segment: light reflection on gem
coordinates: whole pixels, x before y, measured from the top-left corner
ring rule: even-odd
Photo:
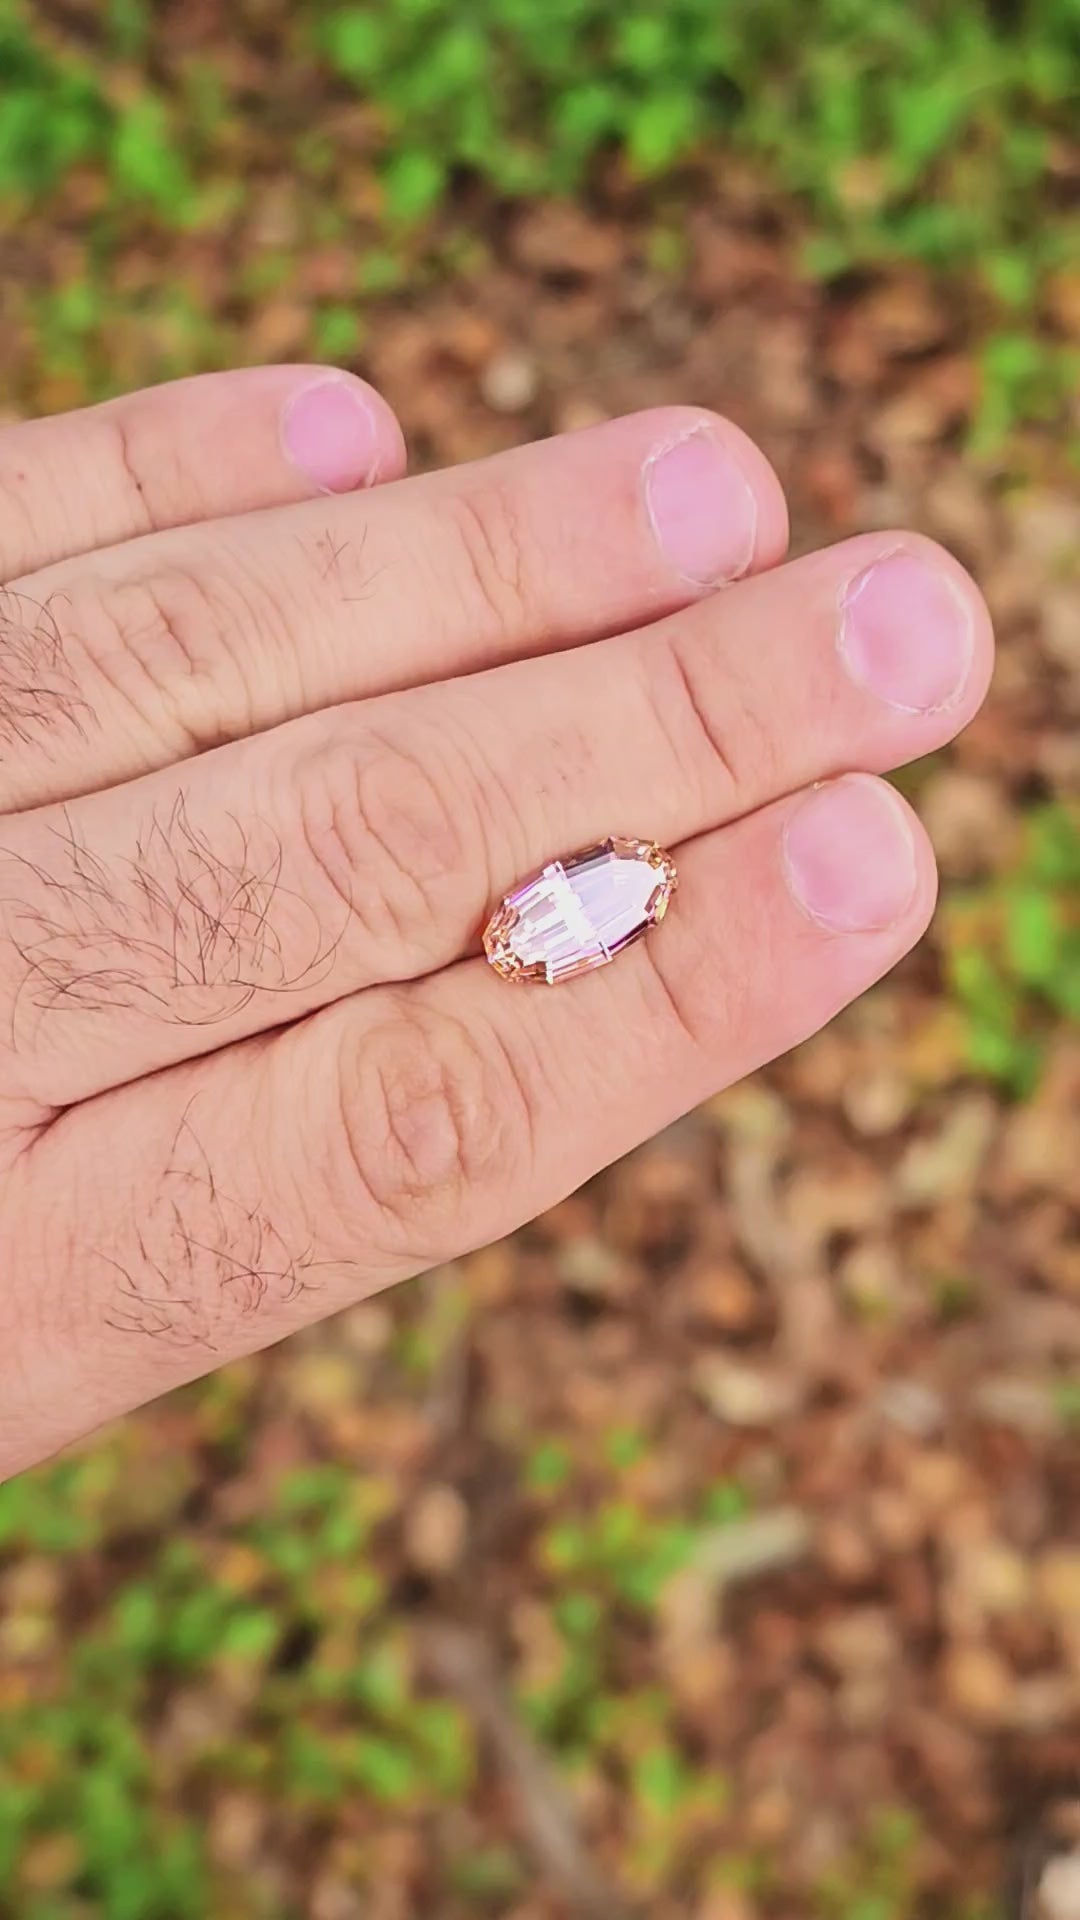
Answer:
[[[505,897],[484,931],[484,945],[489,961],[503,977],[557,983],[605,965],[663,917],[678,880],[671,856],[650,842],[613,836],[544,868]]]

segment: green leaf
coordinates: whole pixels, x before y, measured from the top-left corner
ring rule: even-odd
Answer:
[[[1037,810],[1029,824],[1030,863],[1034,875],[1046,885],[1080,889],[1080,817],[1064,806],[1048,806]]]
[[[161,1625],[161,1613],[159,1599],[152,1585],[146,1582],[140,1582],[129,1586],[119,1595],[114,1610],[116,1638],[127,1654],[133,1658],[146,1657],[156,1649]]]
[[[281,1629],[277,1616],[268,1608],[246,1608],[233,1614],[223,1625],[217,1649],[224,1656],[259,1663],[265,1661],[277,1644]]]
[[[671,1819],[676,1815],[688,1797],[693,1785],[693,1777],[681,1755],[669,1745],[663,1744],[650,1749],[636,1761],[633,1770],[633,1788],[635,1799],[647,1814],[660,1819]]]
[[[471,1788],[474,1770],[473,1744],[460,1712],[453,1703],[441,1700],[425,1700],[414,1705],[409,1721],[409,1733],[423,1761],[426,1773],[436,1791],[449,1798],[461,1799]]]
[[[558,149],[577,155],[593,151],[620,129],[625,111],[625,101],[619,90],[607,80],[598,78],[584,79],[570,86],[560,96],[553,107],[553,129]]]
[[[706,1493],[704,1508],[705,1518],[712,1523],[721,1525],[735,1522],[742,1518],[751,1510],[752,1502],[749,1491],[737,1480],[724,1480],[715,1483]]]
[[[597,1596],[585,1591],[570,1591],[559,1595],[554,1605],[554,1617],[559,1628],[566,1638],[572,1640],[588,1640],[594,1635],[602,1624],[603,1608]]]
[[[134,200],[145,200],[180,225],[190,216],[193,196],[192,186],[181,151],[175,143],[165,109],[159,99],[148,93],[138,96],[121,112],[114,131],[111,156],[113,180],[121,194]]]
[[[333,66],[345,77],[354,82],[366,82],[379,73],[386,59],[387,47],[387,25],[375,9],[368,7],[338,7],[323,24],[322,44]]]
[[[392,1716],[399,1713],[408,1698],[407,1671],[402,1657],[392,1645],[377,1646],[353,1673],[351,1690],[355,1698],[370,1710],[384,1716]]]
[[[416,1760],[403,1743],[375,1735],[365,1735],[357,1740],[351,1753],[350,1776],[375,1798],[389,1804],[401,1804],[410,1800],[421,1783]]]
[[[573,1473],[573,1459],[569,1450],[563,1443],[553,1440],[539,1442],[531,1455],[525,1467],[525,1483],[531,1490],[539,1492],[555,1492],[568,1483]]]
[[[975,1025],[970,1032],[968,1050],[973,1069],[1005,1083],[1016,1095],[1025,1096],[1035,1087],[1042,1063],[1042,1052],[1035,1042],[1022,1040],[989,1027]]]
[[[545,1535],[543,1541],[545,1561],[555,1571],[570,1571],[589,1564],[591,1557],[589,1536],[584,1528],[576,1521],[565,1521],[552,1526]]]
[[[628,151],[632,162],[642,174],[650,175],[658,173],[686,155],[700,130],[701,112],[699,101],[692,91],[653,93],[632,112],[626,130]]]
[[[1043,988],[1053,980],[1061,963],[1064,929],[1057,901],[1047,891],[1033,887],[1015,889],[1008,901],[1005,928],[1005,948],[1008,961],[1015,975],[1026,984]]]
[[[391,220],[400,225],[411,225],[423,219],[438,203],[447,182],[447,170],[442,161],[433,153],[423,149],[407,149],[395,154],[383,170],[382,176],[386,209]]]
[[[650,80],[664,67],[675,50],[669,15],[661,12],[627,16],[619,23],[615,38],[615,55],[618,60]]]
[[[1034,262],[1021,248],[998,251],[990,255],[985,264],[986,277],[994,294],[1006,305],[1019,309],[1029,306],[1037,294],[1037,275]]]
[[[956,131],[968,118],[972,109],[972,94],[964,81],[952,72],[947,72],[917,89],[906,87],[899,91],[891,133],[890,164],[897,182],[905,187],[909,186],[921,175],[927,164],[945,148]]]

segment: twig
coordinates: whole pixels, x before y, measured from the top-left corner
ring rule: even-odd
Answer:
[[[427,1664],[436,1682],[458,1697],[486,1741],[515,1794],[525,1840],[536,1861],[579,1920],[633,1920],[632,1911],[607,1882],[591,1860],[578,1831],[572,1806],[547,1760],[518,1719],[502,1685],[493,1656],[480,1634],[442,1622],[428,1629],[424,1643]]]

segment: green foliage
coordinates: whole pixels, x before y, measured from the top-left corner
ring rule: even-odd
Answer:
[[[29,198],[52,191],[70,168],[104,154],[111,117],[93,73],[71,61],[61,59],[38,43],[21,8],[17,10],[13,0],[0,1],[0,197]]]
[[[1030,816],[1023,855],[1015,870],[998,882],[952,900],[945,918],[947,967],[950,985],[966,1016],[969,1058],[973,1069],[1002,1084],[1012,1094],[1022,1097],[1033,1089],[1057,1023],[1080,1021],[1080,821],[1065,806],[1046,806]]]
[[[313,345],[317,357],[335,363],[346,362],[356,355],[360,344],[361,327],[359,317],[353,307],[337,304],[329,304],[320,308],[314,316],[313,333]]]
[[[1019,426],[1029,422],[1062,423],[1080,372],[1080,357],[1057,344],[1023,331],[1012,330],[993,333],[983,345],[981,356],[980,404],[972,436],[973,450],[995,449]]]
[[[689,1563],[705,1536],[719,1526],[737,1523],[751,1507],[745,1489],[735,1480],[725,1480],[708,1488],[699,1515],[657,1515],[627,1497],[609,1498],[586,1515],[563,1509],[541,1533],[537,1555],[559,1590],[555,1618],[569,1641],[579,1642],[599,1628],[604,1606],[619,1604],[646,1615],[654,1610],[667,1583]],[[569,1477],[569,1458],[550,1443],[534,1457],[531,1483],[552,1490],[564,1488]],[[607,1438],[608,1467],[619,1473],[629,1470],[644,1456],[645,1438],[634,1430],[617,1430]],[[546,1474],[557,1471],[558,1479],[536,1478],[537,1460]]]
[[[554,1493],[569,1482],[573,1472],[573,1459],[567,1448],[557,1440],[545,1440],[537,1444],[526,1464],[525,1473],[526,1484],[531,1490],[541,1493]]]
[[[186,165],[163,102],[148,91],[137,96],[115,116],[110,149],[111,178],[119,194],[148,205],[176,225],[183,225],[191,218],[194,208],[194,193]]]
[[[475,1768],[472,1739],[455,1705],[418,1691],[400,1629],[388,1614],[373,1557],[387,1490],[345,1468],[326,1463],[291,1472],[269,1487],[259,1517],[236,1529],[227,1543],[179,1531],[148,1549],[138,1570],[84,1604],[81,1628],[58,1670],[27,1668],[27,1691],[10,1696],[0,1719],[0,1886],[18,1891],[36,1851],[49,1846],[50,1904],[17,1906],[21,1914],[91,1910],[106,1920],[196,1920],[221,1909],[199,1821],[176,1810],[169,1738],[157,1754],[159,1705],[163,1697],[191,1699],[205,1721],[197,1765],[212,1794],[228,1783],[254,1783],[271,1808],[314,1819],[344,1803],[416,1808],[469,1793]],[[69,1581],[108,1544],[132,1468],[116,1442],[86,1456],[23,1476],[0,1489],[0,1572],[10,1556],[65,1556]],[[259,1700],[242,1733],[218,1703],[245,1697]],[[33,1659],[37,1641],[26,1632],[7,1641]]]
[[[64,1555],[96,1545],[102,1534],[101,1498],[114,1472],[112,1459],[103,1451],[78,1460],[64,1460],[32,1476],[24,1475],[0,1485],[0,1551],[35,1552],[51,1555]]]
[[[363,207],[356,285],[359,295],[390,291],[456,242],[449,222],[434,222],[464,177],[478,178],[505,196],[579,193],[614,153],[628,176],[646,185],[743,154],[810,211],[806,267],[825,276],[902,256],[971,273],[985,286],[994,320],[984,347],[975,449],[996,452],[1019,425],[1064,419],[1077,376],[1076,353],[1035,324],[1046,276],[1074,260],[1079,239],[1056,162],[1080,104],[1080,17],[1076,0],[1022,0],[1007,9],[974,0],[912,8],[907,0],[821,0],[808,18],[795,0],[482,0],[309,0],[291,13],[271,0],[261,33],[278,35],[283,68],[304,78],[269,95],[241,87],[229,64],[201,56],[176,60],[147,0],[109,0],[69,37],[45,27],[29,0],[0,0],[0,209],[32,214],[74,174],[80,175],[79,219],[95,204],[97,261],[84,286],[58,290],[27,315],[60,386],[96,398],[109,389],[109,350],[99,321],[126,308],[124,295],[108,294],[108,249],[135,224],[211,230],[241,214],[249,197],[251,157],[273,142],[296,198],[304,244],[355,242],[357,187]],[[142,377],[157,379],[236,357],[237,340],[209,338],[197,312],[171,314]],[[314,307],[311,348],[326,359],[350,360],[360,343],[349,301]],[[679,196],[661,189],[654,261],[677,267],[683,243]],[[336,128],[361,103],[362,143],[339,144]],[[236,294],[257,299],[248,257],[235,265]],[[422,1328],[412,1357],[419,1373],[430,1363]],[[314,122],[305,108],[312,93],[331,110]],[[140,320],[155,301],[134,295]]]
[[[628,1864],[629,1876],[637,1889],[644,1891],[658,1890],[675,1871],[684,1847],[692,1848],[707,1837],[710,1846],[715,1844],[716,1825],[728,1808],[729,1783],[712,1770],[692,1766],[678,1746],[666,1738],[653,1736],[629,1760],[629,1783],[635,1817],[633,1849]]]
[[[632,1783],[634,1798],[644,1817],[659,1822],[667,1822],[676,1819],[678,1815],[700,1792],[701,1776],[686,1760],[678,1749],[666,1742],[661,1741],[646,1748],[635,1761],[632,1772]]]
[[[480,16],[464,17],[456,0],[341,5],[322,0],[313,30],[317,49],[344,83],[377,105],[384,125],[386,202],[392,219],[411,220],[435,204],[456,169],[475,171],[506,193],[575,191],[600,151],[621,147],[633,172],[646,179],[731,145],[764,160],[782,184],[808,199],[820,224],[810,263],[829,274],[872,258],[914,255],[939,267],[971,262],[1015,305],[1034,300],[1040,269],[1068,256],[1068,223],[1047,216],[1053,131],[1068,126],[1080,92],[1080,25],[1075,6],[1035,0],[1005,15],[975,0],[912,10],[907,0],[820,0],[810,30],[797,0],[644,0],[616,6],[611,0],[489,0]],[[1007,380],[1010,404],[1046,406],[1047,369],[1003,369],[1004,349],[991,347],[988,372],[991,395]],[[983,428],[990,437],[995,399]]]
[[[688,1562],[701,1534],[699,1527],[677,1518],[657,1518],[627,1500],[611,1500],[587,1520],[559,1519],[546,1531],[541,1543],[541,1557],[553,1574],[592,1578],[615,1599],[646,1612],[654,1606],[666,1582]]]
[[[913,199],[937,164],[990,156],[1022,185],[1037,183],[1048,164],[1047,120],[1065,121],[1077,86],[1078,28],[1075,7],[1042,0],[1016,10],[1010,26],[979,4],[912,10],[905,0],[821,0],[810,33],[795,0],[646,0],[551,0],[541,9],[524,0],[489,0],[480,14],[464,15],[456,0],[322,2],[313,34],[321,54],[346,83],[379,104],[389,131],[452,166],[471,166],[511,191],[542,184],[571,188],[598,147],[617,140],[640,173],[658,172],[690,157],[711,137],[736,135],[777,161],[790,184],[809,192],[824,209],[888,244],[918,214],[923,246],[938,251],[975,233],[978,213],[956,193],[935,219]]]
[[[751,1509],[752,1501],[745,1487],[736,1480],[722,1480],[713,1484],[706,1493],[704,1512],[706,1519],[716,1525],[733,1523],[744,1517]]]
[[[390,231],[419,222],[441,203],[456,175],[469,171],[508,194],[575,191],[604,150],[621,149],[632,172],[645,180],[735,147],[764,161],[780,184],[806,198],[818,218],[810,264],[830,273],[869,259],[911,254],[938,265],[975,264],[1007,306],[1031,306],[1041,270],[1069,259],[1076,233],[1053,209],[1053,139],[1072,125],[1080,92],[1080,23],[1075,0],[1030,0],[1006,11],[972,0],[912,9],[908,0],[819,0],[810,30],[797,0],[545,0],[490,0],[470,10],[450,0],[310,0],[287,28],[299,57],[314,55],[325,76],[372,108],[372,151]],[[263,103],[229,96],[227,82],[203,62],[185,70],[171,99],[158,92],[155,23],[145,0],[108,0],[94,42],[66,48],[44,39],[25,0],[0,0],[0,192],[28,198],[50,192],[74,165],[104,164],[118,193],[181,224],[198,215],[190,169],[193,148],[241,152],[245,126],[258,127]],[[989,348],[989,381],[1044,400],[1044,371],[1020,364],[1006,334]],[[296,140],[296,164],[313,181],[333,175],[336,150],[327,135],[308,128]],[[110,63],[121,55],[138,87],[113,88]]]
[[[172,225],[184,225],[194,216],[195,195],[177,130],[168,104],[147,84],[120,105],[113,103],[107,83],[106,47],[100,60],[59,53],[39,39],[20,0],[0,0],[0,197],[28,202],[53,191],[72,168],[91,162],[103,165],[118,196],[150,207]],[[105,25],[113,46],[132,55],[145,51],[150,26],[137,0],[113,0]]]
[[[520,1703],[536,1732],[570,1765],[598,1751],[624,1755],[633,1777],[633,1789],[643,1816],[651,1812],[660,1827],[659,1811],[674,1796],[682,1813],[700,1812],[706,1801],[716,1811],[715,1780],[709,1785],[683,1764],[667,1730],[670,1704],[663,1696],[615,1696],[610,1666],[612,1614],[617,1608],[636,1618],[652,1618],[669,1582],[692,1560],[703,1539],[719,1525],[735,1523],[747,1509],[746,1497],[736,1482],[722,1482],[711,1488],[699,1514],[655,1514],[626,1497],[608,1498],[589,1511],[562,1508],[539,1533],[536,1555],[551,1587],[550,1621],[563,1650],[561,1663],[548,1678],[523,1690]],[[642,1435],[621,1428],[608,1436],[609,1473],[631,1472],[641,1455]],[[650,1828],[645,1837],[647,1859],[656,1867],[661,1836]]]

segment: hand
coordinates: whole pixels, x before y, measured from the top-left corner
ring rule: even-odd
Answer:
[[[942,745],[976,712],[990,673],[990,627],[978,591],[951,558],[917,535],[875,532],[782,566],[787,517],[776,477],[732,425],[686,408],[645,413],[448,472],[404,480],[401,435],[385,407],[357,381],[293,367],[198,379],[0,433],[0,874],[0,1474],[17,1471],[110,1416],[415,1272],[508,1232],[717,1089],[809,1035],[895,963],[924,930],[934,902],[934,861],[917,819],[878,774]],[[480,956],[476,931],[500,896],[533,868],[611,832],[654,838],[677,855],[681,887],[665,923],[602,971],[554,989],[506,984]]]

